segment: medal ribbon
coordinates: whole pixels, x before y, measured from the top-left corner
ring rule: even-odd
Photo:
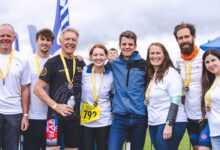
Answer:
[[[149,98],[151,89],[154,83],[154,77],[153,77],[150,82],[145,93],[145,101],[147,105],[149,102]]]
[[[66,78],[69,84],[72,84],[73,82],[76,69],[76,61],[74,57],[73,58],[73,75],[71,80],[70,77],[69,72],[67,67],[66,62],[62,53],[61,51],[60,55],[64,68],[66,76]]]
[[[41,70],[39,61],[39,57],[37,53],[35,53],[35,62],[37,70],[38,77],[39,75],[40,77]],[[48,58],[49,58],[49,57],[48,56]]]
[[[7,63],[7,68],[5,76],[4,75],[2,70],[0,67],[0,76],[3,80],[3,85],[4,83],[4,82],[10,71],[12,60],[14,54],[14,50],[13,49],[10,53],[9,59]]]
[[[220,78],[219,80],[219,76],[218,78],[217,76],[213,84],[212,85],[206,93],[205,97],[206,105],[207,108],[210,108],[211,101],[210,96],[211,93],[215,88],[219,82]]]
[[[183,60],[183,65],[185,74],[185,78],[184,85],[185,87],[189,87],[190,82],[191,78],[192,70],[192,60],[190,60],[189,69],[187,73],[186,64],[185,60]]]
[[[97,102],[98,99],[100,95],[101,88],[103,77],[103,75],[104,69],[100,76],[100,82],[99,86],[98,95],[96,95],[96,91],[95,80],[95,70],[93,65],[92,70],[92,82],[93,96],[94,101]]]

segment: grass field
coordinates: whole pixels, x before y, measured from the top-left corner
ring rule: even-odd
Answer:
[[[190,150],[190,144],[187,132],[185,132],[184,137],[183,137],[178,150]],[[147,134],[145,142],[144,150],[154,150],[153,145],[151,149],[151,145],[149,133],[148,131]]]
[[[181,142],[178,150],[190,150],[190,149],[190,144],[187,132],[185,132],[184,136]],[[145,142],[144,150],[154,150],[153,145],[151,146],[150,138],[149,133],[148,131],[147,134]],[[126,148],[122,149],[125,150],[125,149]],[[192,150],[192,147],[191,149]]]

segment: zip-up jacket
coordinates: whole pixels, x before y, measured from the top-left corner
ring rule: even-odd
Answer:
[[[121,115],[146,115],[146,106],[144,105],[145,95],[146,80],[145,71],[145,59],[141,58],[137,51],[135,51],[128,60],[125,60],[123,56],[121,55],[115,60],[111,62],[111,66],[113,74],[114,79],[115,93],[112,105],[113,109],[113,113]]]

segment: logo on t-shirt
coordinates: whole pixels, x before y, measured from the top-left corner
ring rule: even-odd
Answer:
[[[47,75],[47,68],[44,67],[42,71],[41,72],[40,76],[44,76]]]

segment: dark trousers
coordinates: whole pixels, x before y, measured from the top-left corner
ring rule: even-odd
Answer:
[[[24,150],[45,150],[46,148],[46,120],[35,120],[29,119],[29,126],[28,130],[24,132]]]
[[[80,144],[81,150],[94,150],[94,145],[96,145],[97,149],[98,150],[107,150],[108,145],[108,141],[110,126],[101,127],[93,128],[82,126],[81,127],[81,134],[82,132],[81,142]]]
[[[2,147],[2,150],[18,150],[20,134],[21,134],[21,124],[22,114],[16,114],[10,115],[0,114],[0,150]]]

